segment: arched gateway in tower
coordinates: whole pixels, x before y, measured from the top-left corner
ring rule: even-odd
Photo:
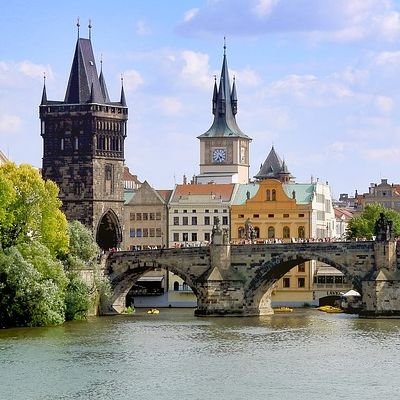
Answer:
[[[110,101],[102,70],[97,74],[96,65],[91,40],[78,37],[67,89],[64,101],[47,101],[46,86],[44,85],[40,107],[41,133],[43,140],[43,153],[42,174],[44,179],[52,179],[60,188],[59,196],[62,201],[62,207],[68,220],[78,220],[92,230],[99,245],[103,250],[120,246],[122,239],[123,201],[123,190],[124,142],[127,132],[128,109],[126,103],[124,91],[122,85],[120,101],[116,102]]]

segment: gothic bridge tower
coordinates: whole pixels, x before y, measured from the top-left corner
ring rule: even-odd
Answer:
[[[224,50],[222,67],[220,79],[218,88],[215,78],[212,102],[212,111],[214,118],[212,125],[207,131],[198,137],[200,141],[200,175],[197,176],[197,183],[204,183],[213,182],[216,183],[248,183],[249,179],[249,145],[252,139],[240,130],[236,122],[237,106],[238,101],[237,98],[235,78],[231,88],[230,84],[229,73],[227,64],[226,47],[224,43]]]
[[[43,155],[42,170],[43,178],[53,180],[59,187],[63,210],[69,220],[78,220],[92,230],[99,246],[104,249],[119,247],[122,239],[123,203],[123,191],[124,141],[126,137],[128,113],[123,86],[121,88],[120,102],[111,102],[107,90],[101,64],[100,75],[98,75],[90,36],[91,25],[89,23],[89,39],[79,38],[79,22],[78,25],[78,37],[68,84],[64,101],[47,101],[46,86],[44,85],[40,107],[41,133],[43,140]]]

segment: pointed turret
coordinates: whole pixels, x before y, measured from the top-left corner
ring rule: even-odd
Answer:
[[[217,110],[217,106],[218,92],[216,80],[216,76],[214,76],[214,87],[212,103],[212,112],[215,116]]]
[[[91,41],[88,39],[78,38],[66,93],[64,102],[67,104],[80,104],[89,102],[104,103],[104,97],[101,88],[99,78],[97,72]],[[93,84],[93,92],[91,89]]]
[[[126,107],[127,107],[126,99],[125,96],[123,83],[123,79],[121,77],[121,91],[120,102],[121,106]]]
[[[236,85],[234,84],[231,91],[226,53],[226,47],[224,44],[224,50],[221,74],[219,85],[217,90],[216,82],[214,83],[213,100],[212,100],[214,119],[213,123],[209,130],[203,134],[199,136],[199,138],[208,137],[241,137],[251,140],[248,136],[241,131],[236,122],[235,116],[237,112],[237,104]]]
[[[103,73],[102,68],[102,59],[101,62],[101,68],[99,78],[100,87],[103,98],[105,103],[109,103],[110,101],[110,100],[106,84]]]
[[[231,96],[232,111],[233,115],[236,115],[237,113],[237,101],[236,84],[235,80],[236,82],[235,75],[233,78],[233,82]]]
[[[44,75],[44,81],[42,95],[41,101],[40,105],[44,105],[47,104],[47,97],[46,88],[45,79],[46,79]]]
[[[276,152],[273,145],[266,159],[262,165],[258,174],[253,177],[258,180],[271,179],[277,179],[283,182],[287,182],[292,181],[293,177],[289,171],[285,162],[281,160],[279,156]]]

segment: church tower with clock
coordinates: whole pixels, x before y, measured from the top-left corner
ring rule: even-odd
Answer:
[[[212,101],[212,111],[214,118],[212,125],[207,131],[198,137],[200,141],[200,175],[197,176],[196,183],[248,183],[249,179],[249,145],[252,139],[241,131],[237,124],[235,117],[237,113],[237,99],[235,77],[231,88],[226,55],[226,47],[224,44],[224,51],[221,75],[218,88],[216,78],[214,84],[214,89]]]

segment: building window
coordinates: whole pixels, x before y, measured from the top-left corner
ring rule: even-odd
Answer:
[[[209,216],[205,216],[204,219],[204,225],[210,225],[210,217]]]
[[[253,214],[253,218],[259,218],[259,214]]]
[[[227,209],[223,209],[223,213],[227,213]]]
[[[213,225],[217,225],[219,221],[219,217],[214,216],[213,219]]]
[[[150,228],[149,231],[149,236],[151,237],[155,237],[155,229],[154,228]]]
[[[274,214],[268,214],[268,218],[274,218]]]
[[[177,211],[175,208],[174,213],[178,213],[178,209]]]
[[[299,214],[298,215],[299,218],[304,218],[305,214],[301,213]]]
[[[269,201],[271,200],[271,194],[270,189],[267,189],[266,192],[266,200]]]
[[[283,218],[289,218],[289,214],[283,214]]]
[[[139,227],[136,231],[136,237],[142,237],[142,229],[140,228]]]
[[[135,237],[135,234],[136,232],[134,228],[131,228],[130,231],[130,237]]]
[[[137,221],[141,221],[142,219],[142,214],[140,213],[136,213],[136,219]]]
[[[191,233],[191,241],[193,242],[197,242],[197,233]]]
[[[173,241],[175,242],[179,242],[179,234],[180,233],[176,232],[174,233],[173,234]]]
[[[298,237],[302,239],[306,238],[305,237],[305,228],[304,226],[300,226],[298,229]]]
[[[188,233],[183,233],[182,236],[182,241],[187,242],[188,240]]]
[[[276,201],[276,190],[274,189],[272,189],[271,195],[272,201]]]
[[[275,238],[275,231],[274,227],[270,226],[268,229],[268,239],[272,239]]]
[[[301,277],[299,278],[298,279],[298,288],[304,288],[305,286],[305,278]]]
[[[204,235],[204,240],[208,242],[210,242],[210,234],[209,232],[205,232]]]
[[[196,213],[196,210],[192,210],[192,213]]]
[[[244,227],[239,227],[238,230],[238,238],[243,239],[245,238],[245,231]]]
[[[305,271],[305,263],[302,263],[298,265],[298,272],[300,272],[304,273]]]
[[[130,216],[130,221],[135,221],[135,213],[132,213],[131,211]]]
[[[149,232],[148,228],[144,228],[143,231],[143,237],[148,237],[149,236]]]
[[[153,213],[149,213],[149,219],[151,220],[155,220],[155,214]]]
[[[161,229],[162,228],[156,228],[156,237],[161,237],[162,236]]]
[[[173,287],[174,285],[174,291],[179,291],[179,282],[177,281],[175,281]]]
[[[214,209],[214,213],[218,213],[218,209]]]
[[[222,219],[222,225],[228,225],[228,217],[227,216],[223,216]]]
[[[187,213],[187,210],[183,210],[183,213]]]
[[[179,217],[173,217],[173,225],[179,225]]]
[[[79,138],[77,137],[75,137],[74,142],[74,150],[78,150],[79,148]]]
[[[192,217],[192,225],[197,225],[197,217]]]
[[[61,138],[60,144],[60,148],[63,152],[64,148],[64,138]]]
[[[161,212],[157,212],[156,215],[156,220],[161,220]]]
[[[188,217],[183,217],[182,220],[182,225],[188,225]]]
[[[244,218],[244,214],[240,214],[239,213],[238,218]]]
[[[205,209],[205,213],[209,213],[209,210],[207,209]]]
[[[259,238],[260,236],[260,231],[259,227],[254,227],[255,237],[255,238]]]
[[[283,288],[290,288],[290,278],[283,278]]]
[[[283,238],[287,239],[290,238],[290,228],[288,226],[284,226],[283,229]]]
[[[148,213],[143,213],[143,221],[147,221],[148,219]]]

